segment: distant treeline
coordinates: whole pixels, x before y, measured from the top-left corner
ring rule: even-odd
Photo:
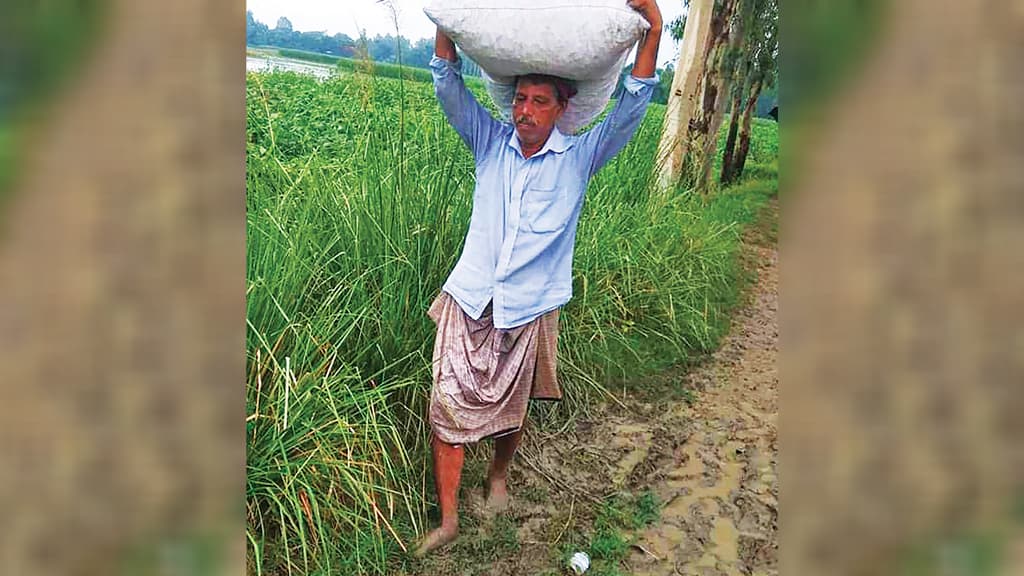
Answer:
[[[400,60],[403,65],[426,69],[433,54],[434,40],[425,38],[412,42],[403,36],[382,35],[354,39],[345,34],[328,35],[322,31],[310,32],[302,32],[293,30],[291,22],[285,17],[279,18],[275,27],[271,29],[268,25],[255,19],[251,11],[247,11],[247,45],[256,46],[268,46],[290,49],[294,49],[331,56],[360,60],[369,59],[379,63],[398,64]],[[464,71],[467,75],[480,76],[479,66],[465,58]]]

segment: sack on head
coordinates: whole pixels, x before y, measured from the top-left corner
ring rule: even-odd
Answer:
[[[622,0],[520,0],[514,3],[509,0],[434,0],[424,10],[428,17],[483,69],[487,91],[507,121],[510,115],[516,76],[534,73],[558,76],[575,81],[578,92],[572,99],[557,126],[561,132],[572,134],[593,121],[605,108],[614,90],[629,51],[649,27],[648,22]]]

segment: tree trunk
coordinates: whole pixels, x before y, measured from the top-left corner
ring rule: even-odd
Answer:
[[[663,190],[674,187],[680,177],[687,144],[686,131],[695,110],[704,62],[702,57],[705,52],[714,4],[714,0],[691,0],[686,25],[680,45],[680,54],[668,101],[663,128],[658,151],[659,185]]]
[[[727,23],[731,21],[731,26],[727,24],[727,30],[715,66],[720,72],[719,101],[715,107],[704,147],[698,189],[706,191],[710,188],[712,180],[712,171],[717,155],[720,130],[726,109],[725,100],[730,92],[737,93],[733,99],[735,103],[741,96],[735,87],[739,61],[747,59],[739,56],[745,52],[747,19],[755,4],[747,0],[734,0],[729,13],[725,16]]]
[[[703,73],[700,87],[701,105],[690,121],[687,132],[687,142],[683,165],[683,174],[686,184],[706,193],[708,176],[710,172],[709,156],[713,156],[713,152],[717,142],[717,132],[712,133],[712,128],[717,129],[721,121],[720,110],[725,76],[722,69],[722,58],[728,45],[729,35],[729,23],[736,0],[724,0],[720,10],[716,11],[712,18],[707,47],[704,53]]]
[[[723,153],[723,160],[720,181],[723,185],[731,183],[734,179],[733,168],[734,149],[736,144],[739,121],[741,116],[740,112],[740,108],[743,103],[744,90],[740,89],[735,92],[731,107],[731,114],[730,125]]]
[[[730,109],[730,125],[723,153],[723,159],[720,180],[721,184],[729,184],[735,180],[735,149],[738,129],[741,117],[741,109],[743,105],[745,96],[750,88],[751,75],[753,61],[749,52],[751,48],[751,41],[749,37],[742,40],[742,64],[733,89],[733,97]],[[749,35],[749,31],[745,34]]]
[[[763,78],[760,74],[750,91],[743,114],[742,125],[740,131],[738,148],[736,152],[735,165],[733,172],[733,177],[738,179],[742,174],[749,149],[753,113],[756,108],[756,103],[763,86]]]

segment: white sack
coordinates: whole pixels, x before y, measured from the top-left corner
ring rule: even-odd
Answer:
[[[557,127],[563,132],[572,134],[593,121],[605,108],[614,90],[629,51],[650,26],[646,20],[622,0],[434,0],[424,10],[429,18],[481,67],[489,94],[507,121],[510,117],[515,76],[531,73],[555,75],[575,81],[578,92],[571,100]]]

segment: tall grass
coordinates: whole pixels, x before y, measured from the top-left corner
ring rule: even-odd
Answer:
[[[459,256],[469,219],[474,181],[472,158],[441,114],[429,83],[405,83],[355,73],[322,81],[292,73],[279,72],[247,76],[248,377],[247,382],[248,485],[250,571],[269,574],[388,573],[425,524],[428,461],[424,415],[434,328],[425,312]],[[612,382],[652,372],[715,345],[736,295],[738,226],[727,208],[745,205],[725,194],[708,207],[696,196],[653,194],[650,177],[663,108],[653,105],[636,139],[592,182],[580,226],[575,260],[574,299],[565,309],[559,346],[560,374],[569,407],[586,403]],[[753,148],[751,163],[772,161]]]
[[[259,543],[271,539],[282,547],[272,555],[308,570],[311,561],[351,564],[362,572],[379,571],[394,545],[422,526],[423,390],[429,379],[429,327],[423,312],[458,252],[458,242],[468,219],[468,206],[456,198],[472,191],[454,140],[445,137],[443,118],[434,118],[406,129],[423,147],[409,149],[401,165],[395,129],[399,114],[391,92],[379,94],[375,79],[335,79],[320,85],[294,73],[250,78],[248,97],[249,129],[247,189],[248,235],[248,306],[250,366],[248,395],[253,424],[249,460],[250,525],[259,527]],[[292,435],[282,426],[286,411],[291,410]],[[317,501],[307,504],[298,495],[300,489]],[[338,534],[357,535],[339,541]]]

